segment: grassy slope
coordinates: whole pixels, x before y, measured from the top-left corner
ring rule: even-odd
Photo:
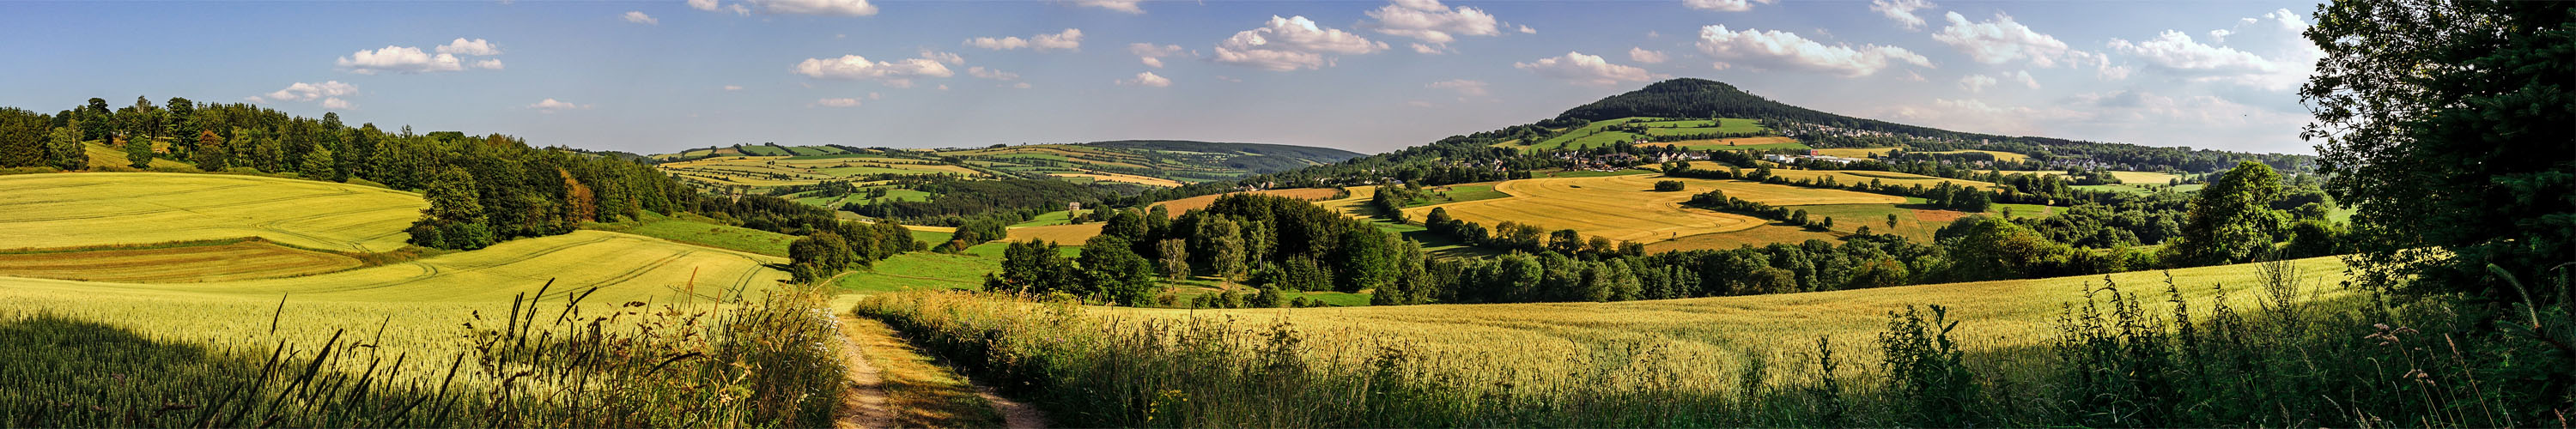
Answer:
[[[778,233],[718,224],[693,215],[683,214],[685,218],[668,216],[647,212],[643,218],[625,222],[588,224],[584,228],[654,237],[677,242],[779,257],[788,257],[788,245],[798,237]]]
[[[33,311],[130,330],[155,341],[213,348],[291,340],[299,344],[320,344],[337,330],[374,336],[382,326],[381,347],[422,356],[445,356],[461,350],[454,327],[473,320],[476,311],[488,319],[506,315],[513,295],[531,295],[552,281],[543,298],[551,308],[559,308],[570,292],[598,288],[584,303],[600,307],[631,301],[658,303],[690,302],[692,296],[714,296],[733,288],[755,291],[773,286],[787,275],[764,265],[783,263],[782,259],[682,244],[647,237],[599,231],[578,231],[565,235],[514,240],[480,250],[444,254],[414,261],[303,277],[178,284],[145,284],[0,277],[0,323],[35,316]],[[270,335],[271,317],[277,318],[277,335]]]

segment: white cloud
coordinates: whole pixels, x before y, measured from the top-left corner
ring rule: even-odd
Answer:
[[[1899,23],[1902,27],[1912,30],[1920,30],[1926,25],[1926,21],[1915,14],[1915,11],[1935,7],[1935,5],[1925,0],[1872,0],[1871,10]]]
[[[1529,70],[1542,76],[1566,80],[1577,84],[1602,86],[1613,85],[1623,82],[1641,82],[1653,79],[1652,75],[1640,68],[1610,63],[1598,56],[1570,52],[1561,56],[1544,58],[1531,62],[1517,62],[1513,66],[1519,69]]]
[[[1717,59],[1756,63],[1747,65],[1784,68],[1822,72],[1844,77],[1858,77],[1874,74],[1899,62],[1927,68],[1934,66],[1926,57],[1902,48],[1876,45],[1863,45],[1856,48],[1847,44],[1827,45],[1803,38],[1791,32],[1746,30],[1732,32],[1722,24],[1703,27],[1698,48]]]
[[[380,72],[413,73],[456,71],[463,70],[461,63],[454,55],[443,53],[432,55],[417,48],[410,47],[389,46],[376,50],[360,50],[348,56],[338,58],[336,62],[338,66],[360,74],[375,74]]]
[[[1175,45],[1163,45],[1159,46],[1149,43],[1131,43],[1128,52],[1139,57],[1142,63],[1152,68],[1162,68],[1164,65],[1160,58],[1174,56],[1182,53],[1182,47]]]
[[[1924,82],[1927,80],[1918,73],[1914,71],[1907,71],[1907,76],[1900,78],[1900,80],[1912,82]]]
[[[547,98],[539,102],[525,107],[537,110],[547,113],[551,113],[562,110],[571,110],[590,109],[592,105],[570,103],[551,98]]]
[[[1960,86],[1972,93],[1981,92],[1985,89],[2003,82],[2019,83],[2031,89],[2040,89],[2040,84],[2026,70],[2016,72],[2015,74],[1995,76],[1983,75],[1972,75],[1964,77],[1958,82]]]
[[[1030,42],[1031,49],[1042,52],[1052,50],[1078,50],[1080,42],[1083,37],[1082,33],[1079,29],[1069,28],[1058,33],[1052,34],[1040,34],[1033,37]]]
[[[1694,9],[1728,12],[1737,12],[1748,11],[1753,7],[1753,3],[1770,4],[1775,0],[1684,0],[1685,6]]]
[[[726,91],[739,91],[745,88],[738,85],[725,85],[720,88]]]
[[[1007,81],[1019,79],[1020,75],[1008,72],[977,66],[975,67],[970,67],[967,71],[970,76],[978,78]]]
[[[1517,29],[1518,32],[1525,34],[1536,34],[1537,30],[1534,29],[1525,25],[1520,25]]]
[[[2295,88],[2312,74],[2316,59],[2324,53],[2294,32],[2289,33],[2292,48],[2276,57],[2268,57],[2230,47],[2199,43],[2180,31],[2166,30],[2153,39],[2134,41],[2115,38],[2108,45],[2113,51],[2141,59],[2151,68],[2197,82],[2221,82],[2238,84],[2267,91],[2285,91]],[[2305,25],[2292,16],[2285,22],[2275,20],[2282,26]],[[2124,68],[2118,72],[2124,78],[2128,71]]]
[[[2233,32],[2227,29],[2219,29],[2215,30],[2211,30],[2209,33],[2214,43],[2224,43],[2224,38],[2229,35],[2233,34]]]
[[[1460,79],[1444,81],[1434,82],[1426,85],[1428,88],[1450,90],[1463,97],[1488,96],[1487,83],[1481,81]]]
[[[878,92],[869,92],[868,95],[868,99],[873,100],[878,100],[882,99],[882,94]]]
[[[1133,14],[1141,14],[1146,12],[1138,5],[1143,0],[1075,0],[1074,2],[1077,6],[1101,8]]]
[[[658,19],[652,17],[640,11],[629,11],[621,16],[626,22],[650,25],[658,25]]]
[[[811,58],[804,60],[792,68],[793,73],[817,79],[840,80],[875,80],[892,87],[910,87],[916,78],[943,78],[953,76],[954,72],[937,60],[926,58],[913,58],[888,62],[872,61],[857,55],[845,55],[835,59]]]
[[[869,16],[877,13],[878,9],[866,0],[742,0],[758,7],[761,13],[836,16]]]
[[[1375,22],[1364,25],[1379,33],[1409,38],[1436,45],[1449,43],[1459,36],[1498,36],[1501,32],[1495,17],[1478,9],[1462,6],[1451,8],[1444,6],[1437,0],[1394,0],[1389,4],[1366,13]]]
[[[1445,53],[1442,49],[1434,46],[1421,43],[1410,43],[1409,48],[1415,52],[1421,54],[1436,55]]]
[[[1974,99],[1937,99],[1925,104],[1899,104],[1878,109],[1873,115],[1893,121],[1962,131],[2012,135],[2039,135],[2163,146],[2227,147],[2233,150],[2298,151],[2303,144],[2294,137],[2300,125],[2307,121],[2304,115],[2259,108],[2208,95],[2170,96],[2124,90],[2076,95],[2057,102],[2027,106],[2000,105]]]
[[[458,38],[450,43],[436,47],[436,52],[443,54],[467,55],[482,56],[497,55],[502,53],[497,46],[484,39],[474,39]]]
[[[2269,61],[2257,55],[2232,48],[2202,44],[2195,41],[2189,36],[2178,31],[2166,30],[2153,39],[2136,42],[2114,38],[2108,45],[2114,51],[2142,58],[2151,64],[2170,69],[2227,72],[2260,72],[2273,70],[2275,66]]]
[[[1959,86],[1971,93],[1976,93],[1981,92],[1985,89],[1994,85],[1999,81],[1991,76],[1981,75],[1971,75],[1963,77],[1958,82]]]
[[[1118,85],[1125,86],[1154,87],[1167,87],[1171,85],[1171,80],[1150,72],[1140,72],[1131,79],[1121,79],[1114,82]]]
[[[1659,64],[1668,60],[1669,56],[1663,52],[1650,50],[1646,50],[1641,47],[1632,47],[1628,54],[1630,59],[1637,62],[1651,64]]]
[[[927,48],[918,50],[919,58],[926,59],[945,64],[954,65],[962,65],[963,61],[962,57],[956,54],[932,50]]]
[[[340,98],[325,98],[320,103],[320,107],[328,109],[347,109],[354,108],[354,105]]]
[[[964,44],[968,46],[992,50],[1008,50],[1024,48],[1028,46],[1027,40],[1014,36],[1001,38],[985,37],[978,37],[967,40]]]
[[[687,0],[688,7],[704,11],[717,11],[720,9],[718,0]]]
[[[1026,39],[1014,36],[1001,38],[983,37],[968,39],[964,44],[974,47],[993,50],[1009,50],[1029,48],[1042,52],[1054,50],[1078,50],[1083,34],[1079,29],[1068,28],[1060,32],[1051,34],[1039,34]]]
[[[861,106],[861,101],[855,98],[822,98],[811,104],[814,106],[842,108]]]
[[[2310,25],[2302,17],[2287,9],[2283,8],[2262,16],[2274,21],[2279,29],[2293,33],[2304,32]]]
[[[327,81],[322,83],[294,83],[284,89],[266,94],[264,98],[285,101],[299,101],[330,97],[353,95],[359,92],[358,88],[354,85],[335,81]]]
[[[1958,12],[1950,12],[1944,15],[1949,25],[1932,36],[1935,40],[1961,50],[1980,63],[1997,64],[2019,60],[2026,60],[2039,67],[2056,67],[2061,61],[2072,60],[2078,61],[2088,56],[2069,49],[2067,45],[2052,36],[2035,31],[2006,15],[1998,13],[1994,20],[1981,23],[1971,22]]]
[[[727,5],[726,9],[734,13],[738,16],[747,16],[751,13],[749,9],[741,4],[737,3],[735,4]]]
[[[2107,64],[2097,69],[2097,78],[2108,81],[2126,80],[2135,69],[2125,66],[2113,66]]]
[[[475,68],[494,70],[499,70],[504,68],[503,62],[498,59],[482,59],[469,64]]]
[[[1213,60],[1221,63],[1248,66],[1277,71],[1289,71],[1299,69],[1319,69],[1330,64],[1324,54],[1358,55],[1387,50],[1387,44],[1369,40],[1356,34],[1337,29],[1323,28],[1303,16],[1284,18],[1273,16],[1263,27],[1240,32],[1216,44]]]

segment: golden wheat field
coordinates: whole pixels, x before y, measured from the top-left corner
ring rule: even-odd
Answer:
[[[274,314],[281,337],[318,345],[336,330],[370,334],[382,327],[388,331],[381,344],[388,349],[451,353],[459,343],[449,336],[479,310],[486,319],[498,320],[516,294],[530,294],[553,281],[542,298],[557,308],[568,298],[596,288],[584,303],[603,306],[633,301],[657,304],[707,301],[733,290],[765,291],[789,276],[766,265],[785,263],[785,259],[682,244],[647,237],[599,231],[579,231],[564,235],[513,240],[484,249],[446,254],[409,262],[300,277],[182,283],[95,282],[0,276],[0,320],[47,314],[109,324],[147,334],[217,346],[273,344],[269,331]]]
[[[1827,189],[1813,189],[1742,181],[1676,178],[1653,175],[1625,175],[1600,177],[1523,179],[1504,182],[1494,188],[1513,197],[1410,208],[1405,210],[1408,217],[1419,219],[1435,208],[1444,208],[1454,218],[1480,223],[1491,227],[1506,221],[1535,225],[1547,230],[1574,229],[1586,235],[1646,243],[1695,235],[1746,230],[1767,222],[1750,216],[1685,207],[1681,205],[1695,194],[1714,189],[1724,190],[1728,196],[1773,205],[1903,203],[1903,197]],[[1687,190],[1677,192],[1652,192],[1652,183],[1664,180],[1684,181]]]
[[[1043,240],[1063,245],[1077,246],[1096,236],[1100,235],[1105,223],[1100,221],[1081,224],[1055,225],[1009,228],[1005,241],[1016,242],[1032,240]]]
[[[1883,171],[1851,170],[1803,170],[1782,168],[1772,170],[1772,174],[1790,180],[1808,180],[1819,181],[1830,178],[1838,184],[1845,185],[1870,182],[1874,180],[1882,184],[1903,186],[1916,185],[1931,187],[1944,182],[1959,186],[1992,187],[1997,185],[1989,182],[1944,178],[1907,173]],[[1697,169],[1720,170],[1731,170],[1731,166],[1711,161],[1693,161],[1688,164]],[[1751,173],[1750,168],[1744,172]]]
[[[71,173],[0,176],[0,228],[11,232],[0,240],[0,248],[51,248],[132,244],[256,237],[297,246],[340,251],[381,252],[402,248],[408,236],[402,232],[428,205],[416,194],[379,188],[335,183],[249,176],[163,173]]]
[[[1318,344],[1400,342],[1427,352],[1477,363],[1478,370],[1540,378],[1590,368],[1604,355],[1653,350],[1655,359],[1614,364],[1661,366],[1670,373],[1736,375],[1739,367],[1757,358],[1775,366],[1811,365],[1817,339],[1829,337],[1849,362],[1872,363],[1875,334],[1885,329],[1890,312],[1921,305],[1947,306],[1963,349],[1981,359],[2007,358],[2044,343],[2057,332],[2053,324],[2065,305],[2084,303],[2086,291],[2105,287],[2105,275],[1751,296],[1602,303],[1543,303],[1213,310],[1090,308],[1093,314],[1136,320],[1195,318],[1226,321],[1246,329],[1266,329],[1283,321]],[[2219,285],[2225,287],[2229,305],[2242,310],[2258,307],[2259,269],[2248,264],[2110,274],[2122,293],[2140,294],[2145,314],[2171,316],[2164,280],[2169,272],[2197,317],[2206,317]],[[2292,261],[2296,278],[2310,302],[2352,297],[2357,293],[2339,286],[2346,266],[2335,256]]]
[[[0,275],[71,280],[111,281],[155,283],[220,281],[308,275],[358,267],[363,264],[358,259],[345,255],[292,248],[260,240],[223,240],[187,246],[36,252],[0,253]]]

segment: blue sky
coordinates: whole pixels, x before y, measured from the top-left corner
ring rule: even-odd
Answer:
[[[1968,131],[2267,152],[2310,152],[2295,135],[2308,116],[2293,94],[2319,54],[2299,36],[2313,2],[2050,2],[1711,0],[1659,1],[965,1],[758,0],[519,2],[0,2],[0,37],[21,42],[1,45],[0,104],[53,112],[98,96],[122,106],[138,95],[259,104],[302,115],[338,112],[350,123],[520,135],[538,144],[654,153],[738,143],[924,147],[1127,139],[1181,139],[1299,144],[1378,152],[1545,118],[1576,105],[1672,77],[1713,78],[1783,102],[1849,115]]]

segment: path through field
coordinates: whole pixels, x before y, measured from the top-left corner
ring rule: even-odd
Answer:
[[[1000,397],[989,387],[977,385],[896,335],[892,328],[876,320],[843,314],[841,318],[845,343],[843,356],[851,389],[846,391],[834,425],[839,429],[911,427],[1005,427],[1017,429],[1046,427],[1042,415],[1031,406]]]

